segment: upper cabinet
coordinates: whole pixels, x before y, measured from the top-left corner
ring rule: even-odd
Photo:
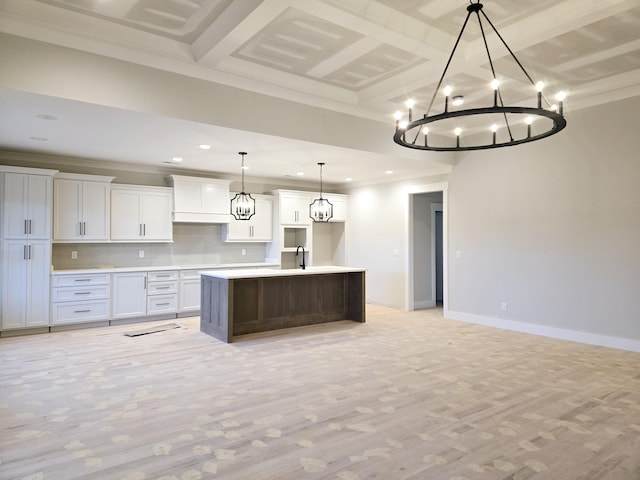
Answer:
[[[171,242],[173,238],[173,228],[171,217],[173,202],[173,193],[171,188],[113,184],[111,190],[111,240],[126,242]]]
[[[256,213],[248,220],[236,220],[232,215],[228,225],[225,225],[224,235],[227,242],[271,242],[273,235],[273,201],[271,196],[251,194],[255,201]],[[229,200],[236,194],[231,193]]]
[[[54,218],[53,241],[61,243],[66,242],[108,242],[110,238],[110,195],[111,181],[116,177],[59,173],[54,179]]]
[[[347,209],[348,195],[336,194],[323,194],[323,198],[325,198],[332,204],[333,208],[333,215],[329,222],[346,222],[347,218]],[[316,199],[319,195],[314,196]]]
[[[52,177],[57,171],[15,167],[0,167],[0,186],[2,201],[2,238],[9,239],[51,239]]]
[[[230,208],[229,189],[230,181],[217,179],[171,175],[169,180],[173,187],[174,201],[173,222],[202,223],[230,223]]]
[[[302,192],[278,190],[279,200],[279,223],[282,225],[310,225],[312,221],[309,214],[309,207],[312,200],[310,192]]]

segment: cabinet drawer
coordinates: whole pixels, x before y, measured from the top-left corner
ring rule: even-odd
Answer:
[[[104,320],[108,320],[109,316],[109,300],[99,300],[97,301],[69,302],[65,303],[58,303],[52,304],[52,324],[57,325],[62,324],[79,323]]]
[[[85,300],[110,299],[110,285],[88,285],[85,287],[60,287],[52,289],[51,302],[61,302]]]
[[[52,276],[52,287],[86,286],[87,285],[110,285],[110,274],[106,273],[104,274],[93,274],[71,275],[56,275]]]
[[[178,280],[178,271],[160,271],[158,272],[148,272],[147,274],[148,282],[165,281]]]
[[[181,271],[180,272],[180,278],[181,280],[192,279],[200,279],[200,270],[183,270]]]
[[[177,294],[173,294],[171,295],[159,295],[147,298],[147,315],[151,315],[165,313],[175,313],[177,310]]]
[[[177,293],[177,281],[169,282],[149,282],[147,288],[147,295],[170,294]]]

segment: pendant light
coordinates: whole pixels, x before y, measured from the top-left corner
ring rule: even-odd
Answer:
[[[320,166],[320,196],[311,203],[309,209],[309,214],[311,219],[315,222],[328,222],[333,216],[333,206],[328,200],[323,198],[322,191],[322,170],[324,163],[321,162],[317,164]]]
[[[244,152],[238,152],[242,157],[242,163],[241,167],[242,175],[242,188],[240,193],[236,193],[230,203],[230,214],[237,220],[249,220],[255,213],[255,199],[249,194],[245,193],[244,174],[246,168],[244,164],[244,156],[248,153]]]

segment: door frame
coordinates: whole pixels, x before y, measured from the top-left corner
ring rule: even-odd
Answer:
[[[405,310],[410,311],[415,310],[414,287],[414,241],[413,196],[419,194],[425,193],[442,192],[442,211],[443,221],[442,232],[443,236],[442,240],[443,248],[443,307],[444,311],[448,311],[448,182],[440,182],[436,183],[414,186],[409,189],[406,196],[406,214],[407,250],[406,263],[405,270],[406,274],[405,281],[406,288],[405,293]],[[431,282],[433,287],[435,296],[435,283]],[[435,267],[432,274],[435,278]]]

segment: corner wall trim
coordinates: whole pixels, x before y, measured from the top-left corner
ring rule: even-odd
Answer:
[[[444,312],[444,318],[470,323],[530,334],[575,342],[636,352],[640,352],[640,340],[624,338],[547,326],[480,315],[462,312],[448,310]]]

